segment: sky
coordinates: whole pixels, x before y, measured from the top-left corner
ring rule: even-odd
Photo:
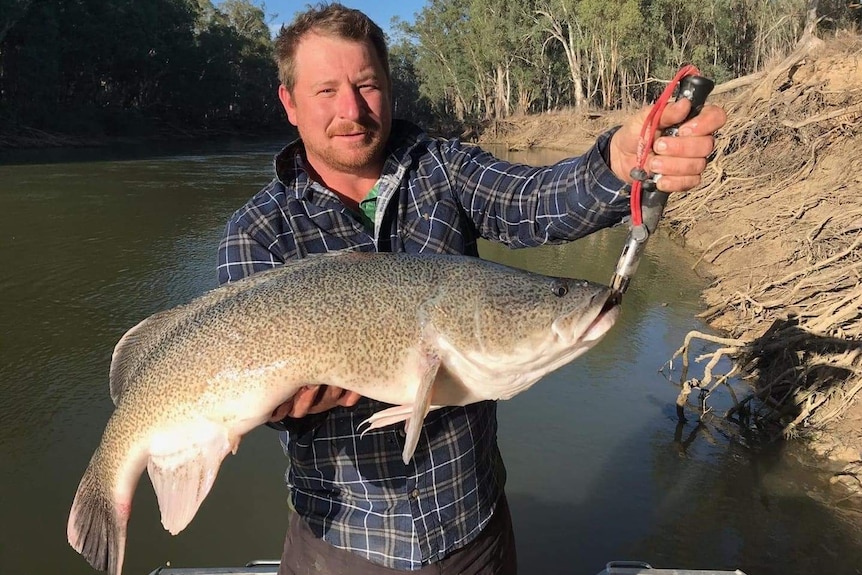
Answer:
[[[383,29],[391,38],[390,21],[393,16],[398,16],[409,23],[415,21],[415,13],[420,12],[426,0],[339,0],[343,5],[363,11]],[[310,4],[316,5],[318,0],[265,0],[263,3],[271,29],[276,33],[283,23],[289,23],[296,12],[303,10]]]

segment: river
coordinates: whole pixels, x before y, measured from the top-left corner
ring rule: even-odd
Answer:
[[[677,425],[673,404],[679,388],[659,371],[691,329],[708,330],[695,316],[702,306],[697,296],[706,281],[691,271],[694,258],[668,239],[655,237],[626,297],[620,322],[599,346],[513,400],[499,404],[499,439],[508,471],[508,486],[522,574],[596,574],[610,560],[645,560],[657,567],[741,569],[749,575],[862,573],[862,537],[855,523],[828,510],[842,495],[830,489],[824,474],[801,464],[793,442],[752,450],[731,439],[717,426]],[[106,379],[113,345],[125,331],[149,314],[184,302],[215,285],[216,247],[226,219],[271,178],[271,159],[278,142],[232,143],[160,150],[41,152],[6,157],[0,172],[0,428],[0,574],[85,574],[93,572],[65,541],[65,523],[77,483],[112,411]],[[174,538],[161,528],[152,489],[145,477],[139,486],[129,530],[125,574],[146,574],[158,566],[224,566],[280,556],[287,515],[284,461],[275,432],[263,427],[247,435],[237,455],[227,458],[212,492],[189,527]],[[514,251],[483,244],[483,256],[536,271],[608,282],[624,237],[624,229],[611,229],[566,246]],[[532,151],[512,158],[540,165],[558,159],[561,153]],[[710,400],[719,411],[730,401],[720,395]]]

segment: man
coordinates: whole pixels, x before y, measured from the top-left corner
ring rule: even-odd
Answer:
[[[619,129],[603,134],[586,154],[543,169],[501,162],[475,146],[429,138],[414,125],[392,119],[388,55],[382,31],[362,13],[334,4],[307,10],[279,33],[275,46],[281,84],[278,94],[290,122],[298,128],[300,138],[275,156],[276,179],[231,217],[219,250],[219,279],[222,284],[312,253],[347,249],[477,255],[476,238],[482,237],[517,247],[569,241],[618,222],[628,213],[628,187],[644,110]],[[306,388],[272,414],[290,434],[283,442],[290,459],[291,516],[280,573],[372,574],[406,569],[426,573],[515,573],[516,562],[511,522],[504,492],[505,472],[496,441],[496,404],[491,401],[429,413],[413,460],[406,466],[401,459],[404,437],[399,425],[358,436],[357,425],[382,407],[380,403],[336,388]],[[696,187],[713,146],[712,133],[726,121],[722,109],[707,105],[699,116],[681,127],[678,138],[659,138],[646,168],[662,175],[658,188],[669,193]],[[667,107],[663,127],[682,121],[689,110],[687,102]],[[343,312],[360,315],[361,308]]]

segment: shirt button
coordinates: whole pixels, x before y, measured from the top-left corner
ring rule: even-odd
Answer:
[[[418,489],[414,489],[410,494],[410,497],[414,499],[418,498],[419,494],[419,490]]]

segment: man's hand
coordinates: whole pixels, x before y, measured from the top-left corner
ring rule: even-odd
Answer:
[[[278,407],[272,414],[270,418],[270,422],[277,422],[282,420],[286,417],[301,418],[307,415],[319,413],[329,410],[337,406],[350,407],[354,406],[362,396],[358,393],[331,386],[304,386],[292,398]]]
[[[686,191],[700,184],[702,173],[706,166],[706,159],[714,149],[714,133],[726,123],[726,113],[720,106],[706,105],[697,116],[681,125],[677,136],[661,136],[657,134],[651,153],[647,157],[645,168],[649,174],[662,174],[656,184],[659,190],[665,192]],[[633,182],[630,173],[637,163],[637,150],[641,129],[651,107],[646,107],[633,116],[614,134],[610,143],[610,167],[617,177],[627,183]],[[683,121],[688,114],[691,106],[690,100],[684,99],[667,104],[660,121],[660,131]]]

